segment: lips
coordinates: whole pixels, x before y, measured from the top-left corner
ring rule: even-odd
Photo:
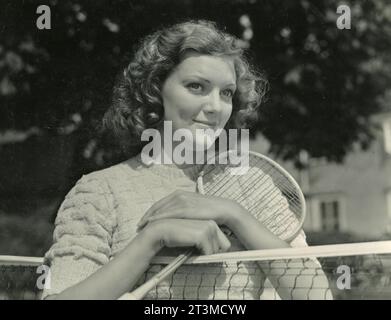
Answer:
[[[216,123],[215,122],[211,122],[199,120],[193,120],[194,123],[195,121],[195,123],[203,125],[212,127],[216,126]]]

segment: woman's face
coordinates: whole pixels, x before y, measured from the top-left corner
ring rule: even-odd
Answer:
[[[186,129],[192,136],[193,142],[197,145],[201,145],[204,149],[209,147],[215,141],[216,135],[209,135],[199,134],[205,130],[195,130],[200,129],[212,129],[216,132],[221,132],[232,114],[232,101],[236,88],[236,78],[233,60],[227,57],[219,57],[194,53],[188,53],[182,61],[167,78],[163,84],[162,91],[162,96],[164,108],[164,121],[172,121],[172,127],[174,132],[178,129]]]

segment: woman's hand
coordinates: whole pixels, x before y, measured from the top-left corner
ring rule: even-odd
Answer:
[[[182,191],[176,191],[155,203],[145,214],[138,223],[138,228],[140,229],[150,222],[162,219],[168,219],[168,218],[183,219],[213,220],[219,225],[225,225],[229,228],[234,216],[244,211],[239,204],[232,200],[226,199],[219,197],[203,195],[198,193]]]
[[[190,247],[195,246],[205,255],[228,251],[231,245],[228,239],[213,220],[172,219],[162,219],[149,223],[142,231],[143,234],[148,236],[153,245],[172,247]]]

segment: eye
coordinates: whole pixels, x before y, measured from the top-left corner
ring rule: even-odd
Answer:
[[[198,92],[202,91],[203,87],[200,83],[194,82],[190,83],[186,86],[186,87],[191,90],[197,92]]]
[[[223,95],[227,97],[232,98],[234,94],[234,91],[231,89],[226,89],[222,91]]]

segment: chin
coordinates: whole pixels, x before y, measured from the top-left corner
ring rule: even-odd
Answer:
[[[215,138],[208,135],[202,134],[203,135],[198,134],[200,135],[195,135],[195,139],[193,141],[194,146],[197,151],[205,151],[212,147],[214,145],[215,139]]]

